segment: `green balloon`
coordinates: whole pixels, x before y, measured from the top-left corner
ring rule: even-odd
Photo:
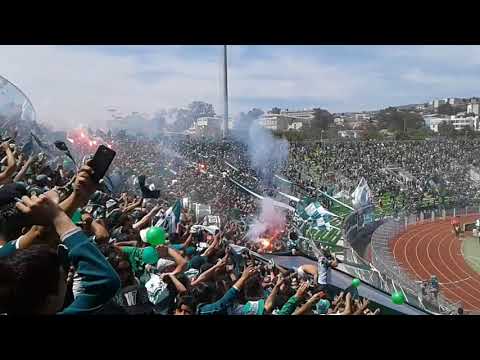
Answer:
[[[142,259],[144,263],[153,265],[156,264],[159,259],[159,257],[157,251],[153,247],[149,246],[144,248],[142,254]]]
[[[352,281],[352,286],[356,287],[356,288],[360,286],[361,282],[358,278],[354,278]]]
[[[163,228],[159,227],[152,227],[147,231],[146,238],[147,238],[147,242],[153,246],[156,246],[165,244],[165,231]]]
[[[399,305],[400,305],[404,304],[405,300],[405,299],[404,295],[400,292],[396,291],[397,292],[392,293],[391,298],[393,303]]]

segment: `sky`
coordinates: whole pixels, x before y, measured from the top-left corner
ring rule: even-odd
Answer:
[[[296,109],[319,107],[335,112],[373,110],[391,106],[427,102],[434,98],[480,96],[480,46],[331,46],[269,46],[265,45],[245,46],[230,45],[228,51],[230,110],[232,115],[257,107],[267,110],[273,107]],[[78,125],[100,125],[112,117],[109,108],[117,108],[120,115],[135,112],[151,114],[161,109],[185,106],[196,100],[212,103],[219,114],[223,113],[222,75],[223,49],[222,45],[194,46],[143,46],[0,46],[0,74],[16,85],[27,94],[36,109],[38,120],[62,128]]]

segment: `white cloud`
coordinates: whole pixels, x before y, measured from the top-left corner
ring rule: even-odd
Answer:
[[[0,46],[0,68],[3,76],[15,83],[29,96],[36,107],[40,120],[60,126],[69,126],[81,123],[95,124],[108,118],[106,107],[115,106],[125,113],[135,111],[151,113],[160,108],[185,105],[191,100],[200,99],[216,103],[216,65],[207,62],[195,64],[184,61],[168,52],[155,52],[148,63],[143,63],[136,57],[127,53],[121,56],[97,51],[85,47],[15,46]],[[145,81],[139,78],[139,72],[163,73],[166,75],[153,81]],[[169,76],[173,72],[175,77]]]
[[[222,68],[221,47],[213,51],[209,61],[199,56],[186,57],[179,52],[183,47],[139,47],[133,46],[109,48],[74,46],[1,46],[0,51],[0,67],[2,75],[16,84],[29,95],[38,112],[39,119],[61,127],[83,124],[100,124],[110,117],[105,108],[116,106],[124,113],[135,111],[151,113],[161,108],[183,106],[194,100],[203,100],[213,103],[218,112],[222,112],[222,101],[221,84]],[[298,58],[295,51],[282,51],[268,60],[246,59],[242,64],[231,60],[229,89],[231,96],[231,108],[233,112],[244,110],[245,104],[242,98],[255,99],[259,101],[273,99],[309,98],[314,103],[332,100],[347,99],[361,89],[366,83],[359,75],[331,66],[326,66],[311,58]],[[230,58],[237,59],[246,53],[247,47],[235,46],[230,49]]]
[[[199,48],[183,46],[126,46],[122,47],[56,46],[0,46],[0,74],[19,86],[31,99],[37,110],[40,120],[64,127],[81,124],[97,125],[109,118],[108,107],[115,106],[124,114],[134,111],[152,113],[161,108],[180,107],[194,100],[202,100],[213,103],[218,113],[222,113],[222,46],[203,46]],[[334,111],[353,110],[379,104],[386,105],[397,99],[404,99],[405,93],[423,97],[417,101],[425,101],[435,94],[425,93],[427,87],[457,92],[451,96],[475,90],[477,81],[474,72],[464,71],[462,76],[442,71],[442,66],[459,66],[480,64],[480,47],[404,46],[376,47],[362,48],[363,57],[351,58],[348,63],[337,63],[323,56],[339,50],[334,47],[313,48],[306,52],[294,47],[265,47],[262,56],[255,56],[257,48],[230,46],[229,75],[230,108],[232,113],[246,110],[261,103],[275,105],[302,103],[324,106]],[[353,47],[348,56],[358,56]],[[369,59],[364,53],[373,55]]]

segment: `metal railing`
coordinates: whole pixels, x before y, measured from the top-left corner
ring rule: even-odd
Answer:
[[[434,313],[445,314],[455,313],[461,303],[452,303],[444,299],[441,295],[434,299],[422,296],[421,281],[412,280],[393,256],[391,249],[391,241],[396,238],[410,226],[419,223],[431,222],[456,216],[480,214],[480,206],[466,206],[461,208],[443,209],[437,209],[430,211],[421,211],[415,214],[400,214],[396,217],[390,216],[375,219],[372,224],[364,224],[363,214],[373,209],[369,207],[359,209],[345,218],[343,225],[343,237],[346,248],[344,252],[344,260],[356,264],[363,268],[368,267],[372,270],[364,270],[359,268],[347,267],[349,273],[389,293],[393,291],[399,291],[403,292],[408,302]],[[369,247],[371,258],[367,259],[367,253],[359,253],[359,246],[358,242],[359,234],[367,227],[374,227]]]
[[[410,278],[405,272],[401,265],[394,257],[391,250],[391,242],[401,234],[407,231],[408,227],[420,223],[429,223],[450,218],[456,216],[478,215],[480,212],[480,208],[475,206],[465,206],[467,207],[427,211],[421,211],[416,214],[410,214],[401,216],[395,219],[389,219],[375,231],[372,236],[371,243],[372,265],[383,275],[401,288],[406,294],[408,299],[415,299],[423,307],[433,312],[443,314],[450,313],[454,313],[458,307],[462,305],[460,302],[453,303],[445,299],[440,293],[438,297],[434,298],[429,298],[422,295],[421,286],[421,281],[416,281]]]

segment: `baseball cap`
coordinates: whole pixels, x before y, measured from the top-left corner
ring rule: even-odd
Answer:
[[[147,238],[147,233],[150,228],[151,227],[144,229],[140,230],[140,235],[141,239],[144,243],[148,243]]]

